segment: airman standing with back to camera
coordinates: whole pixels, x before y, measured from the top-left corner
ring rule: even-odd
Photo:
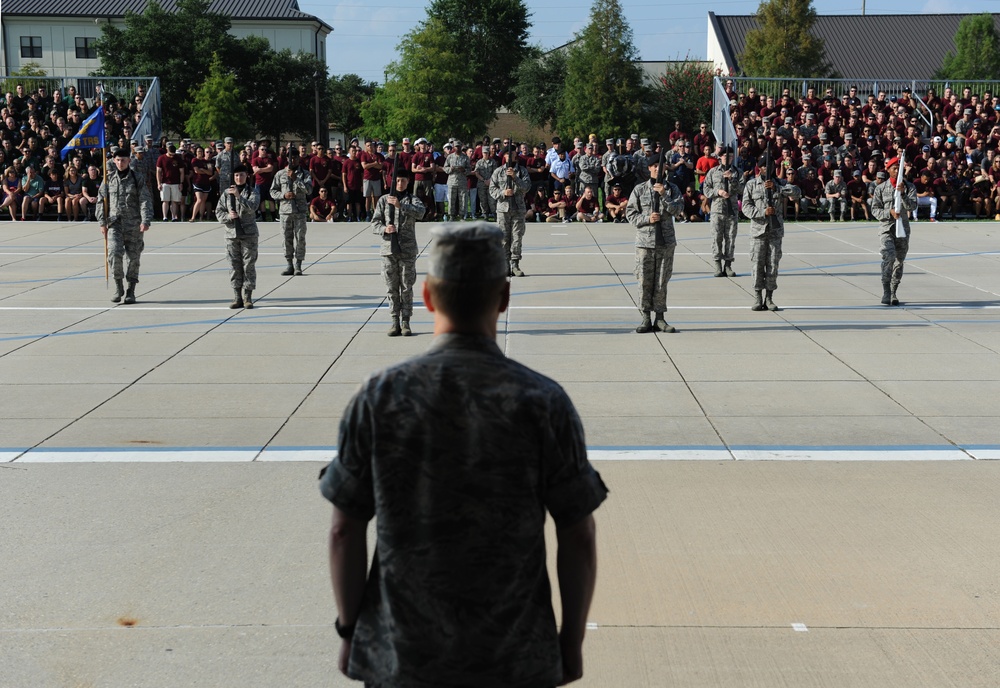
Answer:
[[[227,255],[230,262],[230,279],[234,294],[234,301],[229,306],[233,309],[244,308],[253,309],[252,293],[256,283],[256,271],[255,266],[258,256],[258,229],[256,221],[256,212],[259,205],[259,195],[255,186],[247,183],[248,168],[240,162],[230,170],[233,183],[229,187],[222,188],[216,211],[216,217],[226,227]]]
[[[714,277],[726,276],[733,277],[737,276],[732,266],[738,229],[739,212],[738,201],[742,191],[742,177],[732,165],[733,154],[731,147],[719,145],[718,153],[720,164],[710,169],[706,175],[703,187],[704,197],[710,201],[710,215],[713,232],[713,257],[715,269]]]
[[[298,151],[292,147],[288,152],[287,166],[275,175],[271,185],[270,194],[275,201],[279,201],[279,214],[284,236],[284,250],[287,266],[281,274],[285,276],[296,275],[303,276],[302,267],[306,249],[306,238],[309,197],[312,191],[312,177],[310,171],[301,169]]]
[[[525,195],[531,187],[530,175],[525,167],[517,161],[517,152],[513,146],[509,146],[503,157],[503,164],[491,174],[488,193],[495,202],[497,215],[497,222],[503,232],[503,245],[509,265],[509,276],[525,276],[519,265],[522,254],[522,242],[525,229],[525,220],[526,212]]]
[[[673,218],[683,205],[682,195],[677,186],[668,181],[657,183],[656,176],[660,158],[658,153],[647,158],[649,180],[636,186],[631,193],[626,210],[627,219],[636,229],[635,251],[636,255],[635,274],[638,280],[638,294],[639,308],[643,318],[635,332],[644,333],[656,330],[668,333],[677,331],[663,319],[667,308],[667,285],[672,274],[676,240]],[[654,322],[650,317],[654,311],[656,315]]]

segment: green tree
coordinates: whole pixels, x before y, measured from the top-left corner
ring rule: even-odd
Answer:
[[[208,75],[213,53],[220,50],[225,54],[233,39],[228,33],[231,23],[226,15],[209,11],[210,0],[177,0],[177,12],[168,12],[155,0],[151,0],[142,14],[127,11],[123,29],[110,23],[102,23],[102,36],[95,41],[102,67],[94,74],[98,76],[159,76],[165,129],[180,132],[188,115],[188,96]]]
[[[253,136],[255,132],[246,112],[245,102],[237,85],[236,77],[225,69],[217,53],[213,57],[208,77],[192,94],[191,114],[186,123],[186,132],[193,137],[200,139],[220,139],[224,136],[231,136],[237,139],[244,139]]]
[[[688,132],[694,130],[699,122],[711,123],[712,119],[712,103],[714,70],[703,63],[686,58],[683,62],[668,67],[663,75],[659,77],[653,89],[652,105],[647,122],[647,130],[658,135],[670,131],[674,122],[680,120]]]
[[[256,59],[233,63],[244,65],[237,69],[238,82],[249,86],[246,95],[247,111],[258,132],[277,142],[285,132],[311,139],[316,136],[316,95],[318,90],[320,107],[320,136],[325,139],[327,132],[327,68],[315,56],[301,52],[293,54],[287,49],[277,52],[268,48],[259,50]],[[255,41],[266,44],[266,40],[254,36]]]
[[[471,74],[473,81],[487,94],[489,107],[494,110],[508,105],[514,98],[512,90],[516,82],[515,69],[532,52],[527,42],[530,14],[522,0],[432,0],[427,12],[429,18],[437,21],[445,32],[451,37],[465,59],[467,69]]]
[[[433,140],[455,136],[467,141],[483,133],[494,116],[485,93],[475,81],[468,67],[468,56],[460,50],[438,20],[431,17],[405,36],[399,46],[400,60],[387,66],[388,77],[385,85],[377,89],[373,98],[362,106],[363,132],[366,136],[380,137],[425,136]]]
[[[520,115],[532,126],[542,129],[548,128],[554,130],[558,128],[558,115],[563,96],[566,73],[566,53],[561,50],[555,50],[543,55],[534,55],[522,61],[516,72],[516,81],[513,91],[515,97],[510,106],[512,111]]]
[[[567,56],[565,85],[558,120],[560,133],[566,136],[585,136],[596,131],[599,136],[610,135],[614,132],[637,131],[642,123],[643,105],[648,96],[640,67],[636,64],[637,52],[633,43],[633,32],[624,17],[619,0],[595,0],[590,12],[590,22],[571,45]]]
[[[362,127],[361,107],[363,103],[374,96],[377,86],[376,82],[366,82],[359,76],[355,74],[348,74],[340,76],[331,76],[328,81],[329,120],[334,127],[346,133],[354,132]]]
[[[940,79],[963,80],[993,80],[1000,77],[1000,38],[996,30],[993,16],[989,12],[977,15],[970,15],[961,20],[955,36],[956,53],[949,52],[945,57],[942,66],[935,76]]]
[[[17,84],[22,84],[29,93],[34,91],[44,85],[50,94],[58,86],[59,80],[47,79],[47,72],[36,62],[25,62],[17,69],[11,71],[9,78],[0,80],[0,93],[14,92]]]
[[[747,32],[745,48],[738,58],[743,75],[757,77],[831,77],[836,76],[831,66],[825,59],[825,42],[811,33],[817,17],[811,0],[762,0],[755,15],[758,27]]]

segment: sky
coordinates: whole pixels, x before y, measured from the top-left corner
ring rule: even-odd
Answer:
[[[401,38],[426,16],[427,2],[394,0],[299,0],[300,9],[318,17],[335,29],[327,39],[328,64],[332,75],[357,74],[367,81],[384,81],[386,65],[397,57],[396,48]],[[627,20],[633,31],[633,40],[641,60],[658,61],[682,59],[705,59],[707,46],[707,14],[710,10],[719,15],[752,15],[760,3],[756,0],[716,0],[710,3],[686,0],[682,1],[620,0]],[[540,0],[526,3],[530,12],[529,42],[546,50],[565,44],[588,24],[591,2],[575,2],[567,0]],[[957,13],[1000,12],[1000,0],[864,0],[866,14]],[[817,14],[862,14],[862,0],[813,0]]]

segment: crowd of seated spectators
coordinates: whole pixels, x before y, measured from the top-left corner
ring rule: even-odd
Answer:
[[[886,160],[905,154],[904,176],[917,187],[921,211],[926,206],[930,219],[962,216],[993,218],[1000,200],[1000,101],[988,90],[979,95],[966,88],[959,94],[946,87],[940,95],[931,87],[922,95],[923,106],[907,87],[897,96],[882,91],[862,96],[854,85],[841,94],[828,87],[821,93],[810,87],[804,96],[794,97],[786,89],[780,93],[762,93],[752,86],[738,92],[729,80],[725,88],[730,100],[730,113],[738,141],[737,167],[750,176],[760,155],[769,147],[783,179],[796,182],[811,201],[791,210],[794,215],[804,210],[825,217],[830,206],[825,191],[837,172],[848,190],[846,219],[868,219],[867,201]]]

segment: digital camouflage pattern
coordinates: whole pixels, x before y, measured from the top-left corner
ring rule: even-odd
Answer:
[[[139,230],[141,224],[150,225],[153,219],[152,198],[148,188],[136,171],[129,169],[123,179],[115,167],[105,178],[99,188],[99,200],[95,212],[98,225],[107,229],[109,260],[112,276],[116,280],[124,279],[131,283],[138,283],[141,253],[144,247],[143,233]],[[106,215],[104,199],[108,200],[108,209]]]
[[[712,168],[706,175],[702,190],[705,196],[710,202],[710,220],[713,232],[713,261],[734,261],[735,243],[738,231],[739,210],[738,202],[742,192],[742,175],[731,165],[725,168],[719,165]],[[719,191],[726,191],[728,186],[729,199],[719,196]],[[728,170],[732,176],[727,180],[725,174]]]
[[[223,192],[216,208],[217,220],[226,227],[225,235],[227,242],[227,256],[230,262],[230,276],[231,286],[236,290],[243,288],[254,290],[256,285],[256,273],[255,266],[258,256],[258,229],[255,217],[259,202],[259,196],[255,187],[247,183],[239,194],[233,195]],[[236,209],[241,223],[241,233],[237,235],[236,222],[229,217],[230,209]]]
[[[652,180],[636,186],[631,193],[626,209],[626,217],[636,229],[636,259],[634,273],[638,281],[639,310],[644,313],[652,311],[659,313],[666,312],[667,286],[672,274],[676,241],[673,217],[683,206],[683,198],[677,186],[665,181],[663,194],[660,201],[660,222],[649,222],[654,192]]]
[[[378,199],[373,215],[373,233],[381,237],[380,253],[382,264],[382,276],[386,286],[392,315],[399,315],[407,321],[412,315],[413,305],[413,286],[416,280],[416,258],[419,251],[415,230],[415,223],[423,218],[425,211],[425,206],[420,200],[410,194],[400,198],[400,207],[396,210],[395,225],[398,236],[399,253],[393,255],[391,235],[383,233],[388,223],[390,205],[387,193]]]
[[[443,169],[448,176],[447,180],[448,198],[448,212],[450,219],[454,221],[462,219],[467,212],[469,204],[469,193],[467,177],[467,172],[471,170],[470,160],[465,153],[452,153],[447,156]]]
[[[496,158],[491,155],[484,155],[484,157],[477,161],[474,169],[485,181],[482,180],[477,177],[477,194],[486,215],[496,215],[497,211],[496,201],[489,192],[491,178],[498,165]]]
[[[525,229],[525,218],[526,212],[525,195],[532,186],[528,170],[523,165],[517,165],[512,180],[514,195],[509,198],[503,194],[507,187],[507,165],[501,165],[491,175],[489,185],[488,194],[495,203],[497,222],[503,232],[504,249],[508,260],[520,260],[522,256],[522,246]]]
[[[784,209],[783,196],[797,202],[801,195],[800,187],[790,184],[785,184],[776,179],[773,194],[775,212],[774,219],[774,226],[770,228],[766,210],[767,206],[766,191],[763,180],[758,176],[751,179],[744,187],[742,211],[750,220],[752,242],[751,246],[750,259],[755,291],[767,290],[772,291],[776,290],[779,265],[782,254],[781,246],[784,232]]]
[[[374,555],[351,648],[348,675],[371,685],[413,688],[472,686],[479,688],[533,688],[556,685],[561,680],[561,659],[546,563],[544,528],[547,511],[558,526],[574,524],[595,510],[607,496],[606,487],[587,459],[582,425],[570,399],[557,383],[505,357],[491,337],[448,334],[437,336],[427,353],[369,376],[347,406],[340,424],[338,454],[321,477],[321,493],[347,515],[363,520],[377,519]]]
[[[824,188],[824,194],[839,194],[838,198],[831,198],[825,195],[821,200],[821,207],[825,206],[826,210],[829,214],[831,221],[845,217],[849,207],[848,203],[849,196],[846,184],[841,180],[836,177],[827,182]]]
[[[272,182],[270,193],[272,199],[279,202],[279,215],[284,237],[284,247],[285,257],[290,263],[294,257],[298,262],[304,260],[306,249],[306,235],[308,211],[308,198],[312,191],[312,175],[301,167],[293,172],[287,168],[282,169],[277,172]],[[284,194],[292,191],[296,196],[292,199],[285,199]]]
[[[915,185],[907,181],[902,200],[903,213],[902,218],[906,237],[901,239],[895,236],[896,222],[891,213],[895,206],[895,180],[887,180],[875,187],[871,201],[872,215],[880,222],[881,262],[882,283],[890,283],[893,288],[897,287],[902,278],[904,261],[908,252],[908,245],[911,232],[909,214],[917,208],[917,198]]]

